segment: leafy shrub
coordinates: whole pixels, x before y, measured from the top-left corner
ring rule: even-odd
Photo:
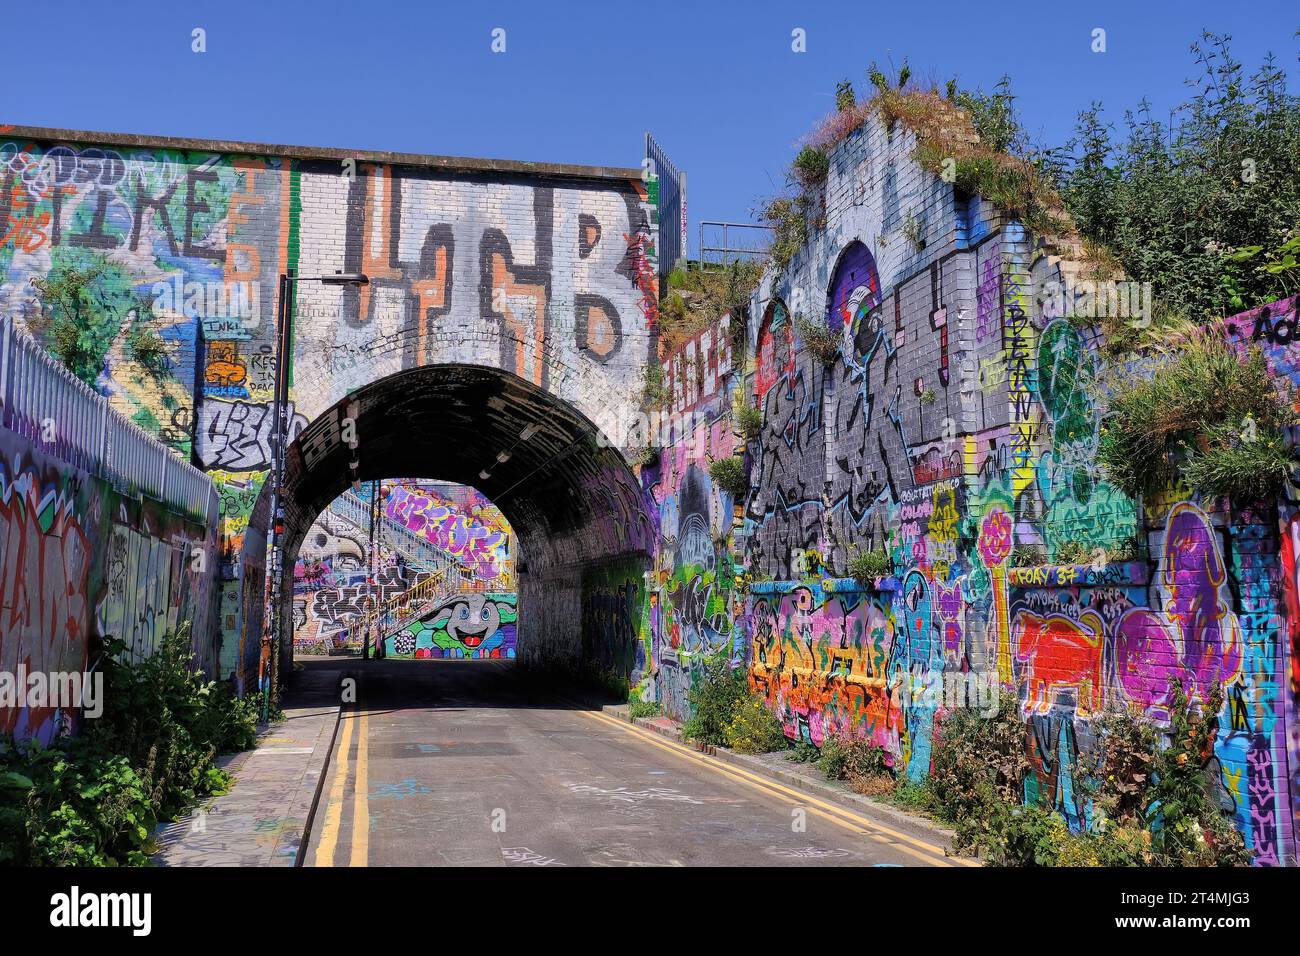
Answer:
[[[873,587],[877,579],[889,577],[893,574],[892,560],[885,551],[865,550],[856,550],[850,558],[847,567],[849,576],[855,579],[857,583],[865,587]]]
[[[1058,544],[1055,550],[1055,561],[1060,564],[1080,564],[1091,563],[1095,558],[1087,543],[1076,541],[1068,541]]]
[[[786,749],[787,743],[782,724],[757,694],[750,694],[738,703],[726,727],[725,742],[728,747],[740,753],[755,754]]]
[[[758,211],[757,216],[760,221],[772,227],[773,234],[769,255],[774,270],[779,274],[786,270],[799,250],[807,242],[809,231],[808,217],[812,200],[802,194],[793,198],[779,197],[771,200]]]
[[[827,736],[823,741],[818,768],[828,779],[849,780],[874,777],[892,773],[892,755],[881,747],[863,738],[835,734]]]
[[[739,456],[731,456],[725,458],[717,459],[710,464],[709,473],[715,484],[735,501],[743,500],[748,491],[748,486],[743,461]]]
[[[845,112],[853,109],[856,104],[856,96],[852,82],[848,80],[837,82],[835,97],[837,111]]]
[[[820,757],[820,749],[806,740],[800,740],[796,742],[788,755],[788,759],[801,763],[816,763]]]
[[[1191,47],[1200,73],[1190,82],[1191,98],[1166,124],[1143,102],[1130,112],[1118,132],[1096,106],[1081,114],[1070,147],[1070,162],[1060,178],[1063,197],[1083,235],[1110,247],[1123,271],[1131,280],[1152,282],[1158,295],[1196,317],[1229,314],[1288,295],[1284,274],[1245,268],[1233,258],[1234,250],[1259,245],[1277,249],[1300,219],[1300,178],[1294,175],[1300,144],[1300,98],[1288,87],[1286,71],[1268,56],[1250,76],[1232,56],[1227,38],[1206,33]]]
[[[11,781],[0,817],[0,863],[28,866],[76,866],[143,865],[148,839],[157,820],[143,779],[126,758],[88,741],[75,740],[64,746],[43,747],[34,741],[21,750],[9,743],[0,748],[0,776]]]
[[[629,717],[634,720],[659,716],[661,712],[661,705],[656,701],[646,701],[637,697],[629,698]]]
[[[1051,810],[1035,806],[1023,806],[997,801],[990,805],[988,815],[982,822],[982,830],[977,842],[988,865],[1022,867],[1060,865],[1064,846],[1072,840],[1063,818]]]
[[[794,317],[795,329],[804,347],[825,365],[831,364],[838,355],[840,343],[839,336],[823,323],[810,320],[801,313],[796,313]]]
[[[1001,694],[997,714],[988,719],[975,709],[958,708],[945,715],[936,725],[931,784],[938,815],[953,824],[956,831],[955,848],[960,849],[981,845],[990,825],[995,822],[999,804],[1019,805],[1022,794],[1023,782],[1029,766],[1026,751],[1026,726],[1020,716],[1015,694]]]
[[[650,409],[665,407],[670,399],[665,385],[664,376],[664,369],[658,365],[646,365],[643,374],[643,401],[645,406]]]
[[[728,728],[738,709],[751,695],[744,668],[732,668],[727,655],[723,654],[706,664],[701,678],[691,687],[688,696],[691,714],[681,729],[685,737],[707,744],[726,746]]]
[[[171,818],[204,796],[224,792],[230,779],[214,765],[215,755],[254,746],[259,697],[236,698],[228,687],[207,681],[194,667],[187,626],[166,635],[150,659],[132,663],[119,659],[126,646],[118,639],[108,639],[97,666],[104,675],[104,711],[98,719],[87,721],[78,737],[57,739],[54,744],[0,742],[0,862],[22,865],[143,865],[150,833],[157,820]]]
[[[927,814],[932,814],[936,812],[938,804],[931,783],[931,778],[927,777],[917,783],[906,779],[900,779],[892,791],[891,798],[892,802],[901,807]]]
[[[148,326],[137,325],[130,332],[127,341],[128,352],[148,373],[156,378],[165,374],[168,370],[168,359],[166,346],[160,335]]]
[[[763,415],[760,409],[748,404],[741,404],[736,411],[736,422],[742,435],[746,441],[752,441],[760,436],[763,423]]]
[[[1111,742],[1106,773],[1097,789],[1097,800],[1107,817],[1121,828],[1141,828],[1150,834],[1149,858],[1141,861],[1155,866],[1223,866],[1246,865],[1251,857],[1241,834],[1222,813],[1214,797],[1214,782],[1206,762],[1212,754],[1223,700],[1222,687],[1215,687],[1201,708],[1190,702],[1179,680],[1172,681],[1166,747],[1139,731],[1116,732],[1117,722],[1111,721]],[[1150,766],[1143,791],[1135,794],[1125,786],[1121,773],[1139,776],[1143,766]],[[1130,765],[1137,764],[1136,775]]]
[[[829,170],[829,161],[825,152],[815,146],[807,145],[802,148],[793,162],[792,171],[795,179],[803,186],[807,188],[821,184],[826,180]]]
[[[1252,347],[1244,357],[1227,343],[1222,328],[1183,335],[1158,354],[1159,363],[1148,376],[1137,370],[1113,375],[1108,413],[1102,427],[1097,456],[1111,481],[1130,495],[1155,494],[1177,478],[1181,469],[1195,489],[1209,495],[1228,494],[1248,501],[1272,498],[1286,481],[1293,458],[1280,429],[1291,423],[1290,405],[1280,397],[1261,350]]]

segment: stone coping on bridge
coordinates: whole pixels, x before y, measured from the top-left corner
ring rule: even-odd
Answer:
[[[643,171],[639,168],[448,156],[380,150],[274,144],[207,138],[180,137],[15,125],[0,125],[0,137],[13,137],[52,142],[148,149],[165,149],[342,162],[348,160],[363,163],[427,168],[456,173],[509,173],[533,177],[542,176],[586,180],[616,180],[641,179]]]

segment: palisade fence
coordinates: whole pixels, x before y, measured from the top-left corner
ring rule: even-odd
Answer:
[[[645,134],[645,156],[651,163],[650,171],[658,177],[658,220],[659,230],[658,261],[661,279],[674,269],[680,259],[687,256],[686,174],[678,169],[668,158],[662,147],[647,130]]]
[[[42,451],[109,482],[121,493],[133,497],[147,496],[196,521],[212,527],[218,516],[218,497],[212,480],[112,408],[107,400],[79,380],[14,323],[13,317],[0,316],[0,426],[31,440]]]

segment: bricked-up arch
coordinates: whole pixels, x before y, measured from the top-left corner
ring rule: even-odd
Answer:
[[[498,368],[437,364],[399,372],[365,386],[331,406],[303,428],[288,449],[284,493],[285,566],[291,570],[300,545],[315,518],[351,483],[350,461],[358,461],[357,475],[362,481],[416,473],[476,487],[500,508],[519,536],[519,659],[528,664],[578,671],[631,673],[636,659],[630,627],[610,627],[610,617],[583,611],[593,605],[592,593],[614,568],[628,569],[632,581],[649,567],[649,554],[657,535],[655,511],[620,452],[601,443],[594,424],[574,407],[532,383]],[[353,417],[359,445],[354,453],[341,440],[343,421]],[[265,489],[250,522],[256,528],[266,528],[267,496]],[[291,633],[291,598],[288,594],[280,611],[284,634]],[[526,440],[520,436],[534,424],[537,430]],[[507,462],[497,461],[501,452],[510,452]]]

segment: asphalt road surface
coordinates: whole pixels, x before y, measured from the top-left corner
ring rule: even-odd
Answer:
[[[308,866],[882,866],[953,865],[923,830],[910,831],[891,819],[876,819],[802,794],[583,705],[522,677],[511,662],[369,661],[353,668],[360,676],[356,706],[344,710],[313,825],[306,860]]]

